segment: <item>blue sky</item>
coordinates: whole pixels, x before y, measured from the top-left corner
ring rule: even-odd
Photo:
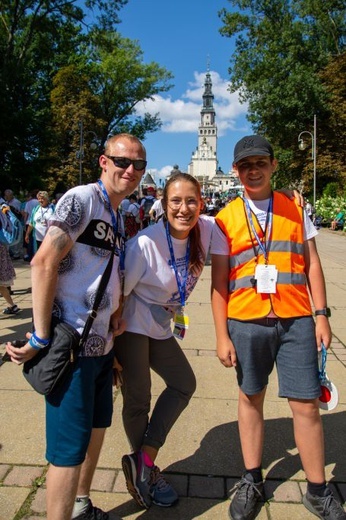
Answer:
[[[234,144],[243,136],[252,133],[250,125],[246,119],[246,106],[239,103],[237,94],[230,94],[227,90],[229,83],[228,69],[234,46],[233,39],[222,37],[218,31],[222,24],[217,13],[223,7],[230,11],[232,5],[226,0],[214,0],[204,2],[200,0],[129,0],[128,4],[120,11],[121,24],[117,27],[122,36],[137,40],[144,54],[143,61],[147,63],[154,61],[172,72],[174,87],[168,92],[156,97],[154,102],[149,101],[137,107],[139,113],[150,112],[154,114],[158,112],[163,123],[161,130],[149,135],[145,141],[148,157],[148,171],[157,179],[169,174],[174,164],[178,164],[182,171],[186,171],[192,155],[198,144],[198,129],[208,60],[213,83],[214,104],[218,129],[218,153],[219,165],[225,173],[230,170],[232,161]]]

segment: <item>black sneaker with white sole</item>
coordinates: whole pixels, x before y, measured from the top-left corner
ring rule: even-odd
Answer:
[[[233,520],[253,520],[256,516],[259,502],[264,500],[263,494],[264,488],[263,482],[255,483],[251,480],[251,476],[248,472],[246,475],[243,475],[240,481],[236,485],[237,490],[232,499],[229,509],[229,517]]]
[[[323,497],[315,495],[310,494],[308,491],[303,497],[303,503],[306,508],[312,513],[316,516],[321,519],[330,520],[346,520],[346,514],[342,506],[335,498],[328,486]]]
[[[88,505],[88,506],[85,512],[81,514],[74,518],[74,520],[109,520],[109,514],[94,506],[93,505],[90,499],[89,498]]]

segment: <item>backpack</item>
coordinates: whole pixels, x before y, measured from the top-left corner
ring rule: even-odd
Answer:
[[[138,212],[136,216],[135,215],[135,219],[136,223],[140,223],[141,221],[141,208],[139,204],[137,203],[133,203],[139,211]]]
[[[155,201],[155,199],[149,199],[145,198],[143,204],[141,204],[140,209],[139,215],[141,220],[148,219],[150,218],[149,212],[152,206]]]
[[[1,208],[0,218],[1,216],[0,225],[0,243],[9,246],[13,246],[17,244],[23,240],[23,225],[13,212],[8,205],[2,203]]]

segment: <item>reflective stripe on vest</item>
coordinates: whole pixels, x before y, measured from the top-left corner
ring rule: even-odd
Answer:
[[[306,278],[305,274],[282,273],[278,273],[278,277],[277,284],[283,284],[306,285]],[[229,281],[229,292],[232,292],[238,289],[242,288],[253,287],[252,279],[253,281],[253,276],[247,276],[234,280]]]
[[[270,252],[285,252],[290,251],[297,254],[302,255],[304,254],[304,245],[289,241],[271,241]],[[230,268],[236,267],[244,263],[249,261],[254,258],[254,252],[252,248],[251,249],[238,254],[232,255],[230,258]]]

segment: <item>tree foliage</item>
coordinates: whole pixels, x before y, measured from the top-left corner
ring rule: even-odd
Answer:
[[[77,183],[80,163],[76,154],[80,146],[81,120],[85,129],[85,140],[83,164],[86,180],[95,177],[95,161],[89,157],[89,139],[93,132],[97,134],[98,144],[103,143],[108,134],[122,130],[131,131],[143,139],[147,133],[156,130],[160,125],[159,117],[137,117],[135,111],[137,103],[170,88],[171,74],[156,63],[144,64],[142,52],[136,43],[122,38],[117,31],[120,10],[128,0],[115,0],[108,2],[101,0],[87,0],[83,3],[75,0],[0,0],[0,87],[2,95],[0,99],[0,181],[2,188],[11,187],[17,191],[48,184],[52,186],[53,179],[57,179],[69,186]]]
[[[235,39],[235,51],[231,58],[230,76],[232,93],[239,90],[241,101],[249,103],[248,117],[254,131],[267,136],[279,152],[280,164],[277,180],[279,184],[296,184],[302,180],[306,191],[312,186],[312,174],[311,147],[303,153],[298,151],[297,136],[303,129],[313,133],[313,115],[317,114],[317,149],[318,191],[322,191],[324,185],[336,176],[336,171],[345,170],[345,159],[343,150],[339,143],[327,145],[334,129],[333,116],[337,98],[344,113],[346,99],[342,87],[342,76],[332,77],[327,73],[330,67],[337,68],[341,74],[341,64],[345,59],[345,44],[346,26],[344,1],[336,0],[229,0],[235,9],[229,12],[224,8],[220,13],[223,24],[221,34]]]

